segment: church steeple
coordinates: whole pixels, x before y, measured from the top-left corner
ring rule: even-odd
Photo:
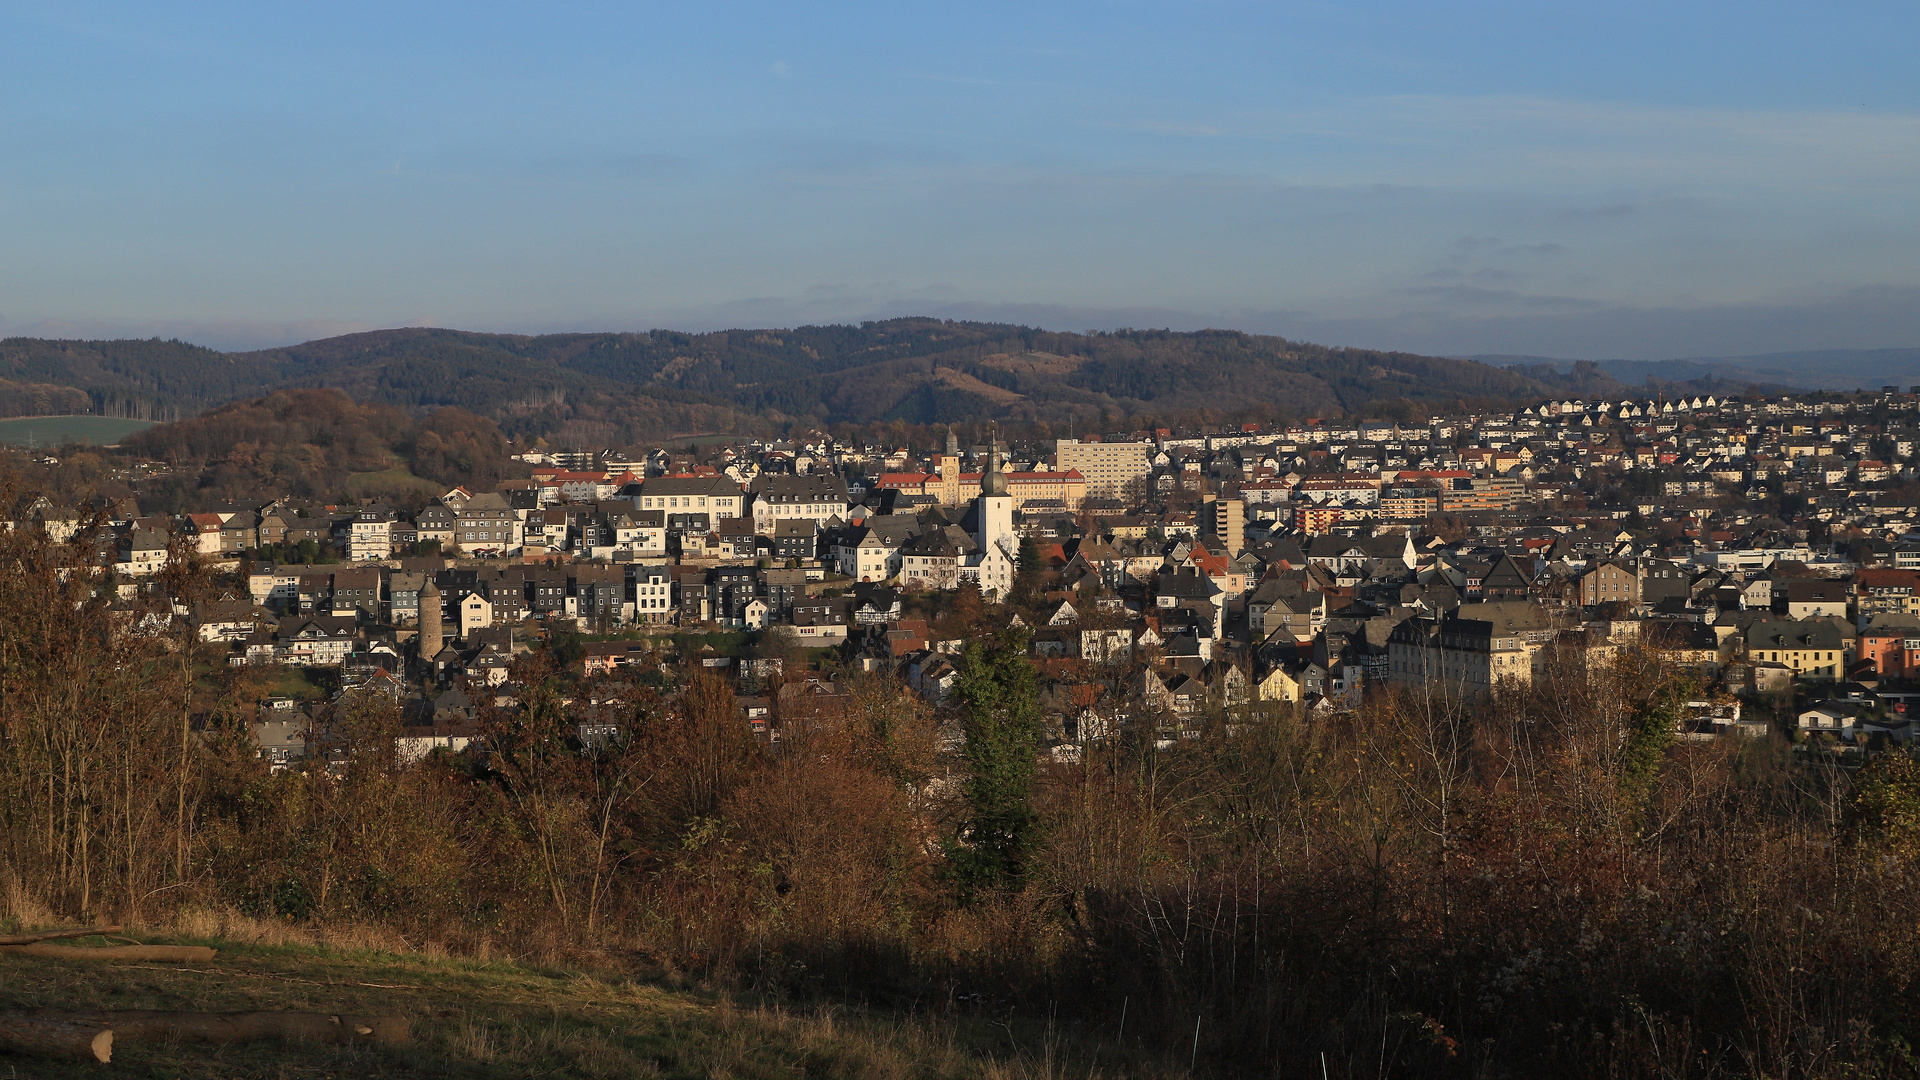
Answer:
[[[1006,477],[1001,470],[1000,456],[996,438],[990,445],[987,469],[982,478],[981,489],[983,495],[994,496],[1003,496],[1008,494]]]
[[[1013,526],[1013,500],[1009,494],[1007,479],[1001,467],[996,431],[990,439],[988,462],[980,484],[980,497],[975,501],[976,538],[980,551],[977,560],[980,588],[989,595],[1004,595],[1012,586],[1013,562],[1018,550],[1018,541]]]

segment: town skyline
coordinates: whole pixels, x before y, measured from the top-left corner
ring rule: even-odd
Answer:
[[[11,1075],[438,1076],[1500,1080],[1913,1076],[1920,919],[1920,29],[1913,0],[1524,3],[1519,0],[1102,0],[1101,4],[347,0],[327,5],[18,0],[0,6],[0,1063]]]

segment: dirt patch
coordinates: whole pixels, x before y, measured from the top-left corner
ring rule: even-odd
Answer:
[[[1025,396],[987,383],[957,370],[944,367],[935,367],[933,383],[940,389],[952,391],[962,391],[980,396],[997,405],[1006,405],[1026,400]]]
[[[992,354],[981,359],[982,365],[1015,372],[1047,375],[1059,377],[1070,374],[1086,363],[1085,358],[1067,357],[1044,352],[1032,351],[1018,354]]]
[[[702,365],[714,365],[715,361],[710,358],[700,358],[685,356],[677,356],[664,365],[653,377],[653,381],[666,382],[674,381],[693,369]]]

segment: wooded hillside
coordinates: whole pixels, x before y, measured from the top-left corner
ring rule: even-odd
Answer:
[[[183,482],[220,497],[243,498],[265,490],[310,497],[338,494],[351,476],[397,472],[445,484],[467,484],[490,490],[512,468],[500,430],[493,421],[456,408],[438,408],[417,419],[384,404],[359,404],[339,390],[294,389],[216,408],[197,418],[153,427],[122,442],[128,452],[164,460],[175,466]]]
[[[431,329],[389,330],[330,338],[281,349],[229,355],[173,341],[0,341],[0,377],[80,390],[98,413],[174,420],[220,404],[295,387],[336,387],[356,399],[418,413],[447,405],[493,419],[510,435],[544,435],[569,443],[609,445],[695,433],[770,430],[798,422],[816,425],[975,420],[1117,422],[1129,417],[1230,420],[1347,413],[1403,418],[1430,411],[1535,400],[1560,394],[1634,392],[1586,364],[1564,374],[1547,365],[1508,369],[1472,361],[1316,345],[1233,331],[1058,333],[1017,326],[912,318],[865,324],[687,334],[668,331],[520,336]]]

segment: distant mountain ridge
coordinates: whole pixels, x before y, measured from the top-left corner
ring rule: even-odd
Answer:
[[[491,418],[511,435],[543,435],[581,444],[613,445],[690,433],[764,430],[792,423],[1123,420],[1129,417],[1239,419],[1345,414],[1408,416],[1424,410],[1490,407],[1566,394],[1633,394],[1637,389],[1594,367],[1512,366],[1394,352],[1329,347],[1234,331],[1059,333],[1012,325],[906,318],[864,324],[713,332],[569,333],[533,336],[412,328],[359,333],[255,352],[224,353],[175,341],[67,341],[17,338],[0,341],[0,379],[36,388],[19,401],[83,392],[97,413],[171,421],[282,389],[332,387],[360,401],[420,413],[449,405]],[[1693,389],[1725,389],[1710,377]]]
[[[1729,386],[1752,384],[1766,390],[1836,390],[1875,389],[1888,384],[1906,388],[1920,383],[1920,347],[1891,349],[1794,351],[1731,357],[1697,357],[1655,361],[1607,360],[1580,362],[1537,356],[1483,355],[1463,358],[1528,372],[1543,366],[1554,368],[1589,362],[1610,377],[1628,385],[1644,383],[1649,377],[1658,380],[1682,379],[1695,382],[1717,381]]]

